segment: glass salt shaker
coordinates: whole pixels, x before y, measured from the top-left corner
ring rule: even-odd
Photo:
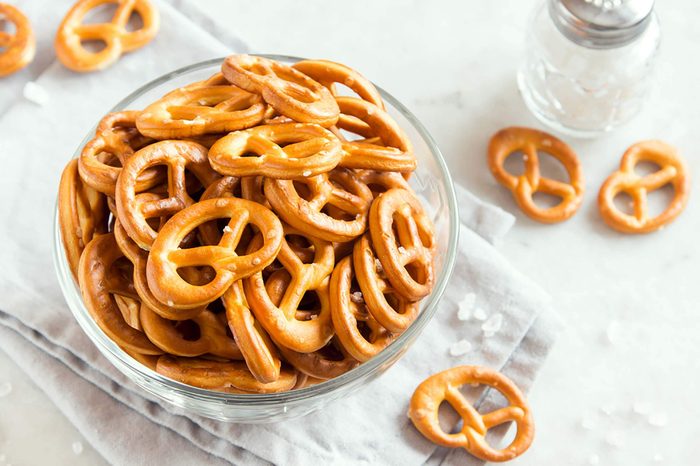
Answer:
[[[640,111],[651,87],[653,62],[660,42],[660,31],[657,17],[653,10],[655,0],[545,0],[534,12],[527,40],[528,48],[525,60],[518,73],[518,84],[525,103],[532,113],[545,124],[564,133],[580,137],[593,137],[611,130],[628,121]]]

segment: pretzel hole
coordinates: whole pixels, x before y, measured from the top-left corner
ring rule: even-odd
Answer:
[[[16,26],[14,23],[3,18],[0,18],[0,32],[4,32],[13,36],[16,34],[17,30]],[[4,46],[0,46],[0,49],[4,49],[6,47]]]
[[[185,320],[183,321],[173,321],[172,324],[175,329],[182,339],[189,341],[198,341],[201,337],[201,330],[198,324],[192,320]]]
[[[656,163],[649,161],[644,160],[637,163],[634,167],[634,173],[639,176],[642,177],[649,175],[661,170],[661,166]]]
[[[425,284],[427,280],[427,275],[425,272],[425,268],[422,263],[418,261],[414,261],[405,265],[406,270],[414,281],[420,284]]]
[[[336,220],[345,221],[353,221],[358,217],[354,214],[350,213],[330,204],[326,204],[321,210],[321,212],[330,217]]]
[[[571,180],[566,168],[558,159],[546,152],[538,151],[538,155],[540,171],[541,176],[565,183],[571,183]]]
[[[541,209],[546,209],[554,207],[558,205],[562,202],[562,198],[555,195],[539,191],[538,191],[533,194],[533,200],[536,205]]]
[[[309,203],[313,198],[313,194],[311,190],[307,184],[301,181],[296,181],[296,179],[293,183],[295,190],[300,197]]]
[[[190,267],[181,267],[177,269],[178,275],[186,282],[192,285],[199,286],[203,286],[210,282],[215,278],[216,274],[215,270],[209,266],[196,267],[192,266]]]
[[[619,192],[613,199],[613,203],[616,209],[621,212],[627,215],[634,215],[634,201],[632,197],[628,194],[624,192]]]
[[[461,421],[459,415],[449,402],[443,399],[438,408],[438,421],[442,431],[448,433],[455,433],[459,431],[459,426],[461,425]]]
[[[223,314],[226,310],[222,300],[219,298],[212,302],[207,305],[207,309],[213,313],[218,315],[219,314]],[[227,324],[226,327],[228,327]]]
[[[313,263],[315,256],[315,250],[313,245],[306,237],[299,235],[286,235],[285,237],[288,244],[292,250],[304,264]]]
[[[118,3],[105,3],[89,10],[82,19],[82,24],[97,24],[110,23],[112,20],[118,8]]]
[[[85,50],[90,53],[97,54],[107,48],[107,42],[103,40],[99,39],[81,39],[80,44],[81,42],[81,47]]]
[[[320,311],[321,306],[321,302],[317,293],[315,290],[308,290],[304,293],[297,309],[306,311],[310,313],[308,317],[310,320],[312,315],[317,315]]]
[[[135,10],[133,10],[130,15],[128,20],[125,26],[126,31],[131,32],[138,31],[144,27],[143,19],[139,13]]]

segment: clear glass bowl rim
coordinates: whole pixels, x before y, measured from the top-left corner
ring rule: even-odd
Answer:
[[[456,198],[452,179],[444,159],[436,143],[427,130],[409,110],[388,92],[375,84],[383,99],[388,102],[408,120],[423,139],[435,159],[444,179],[449,213],[449,237],[445,261],[433,291],[427,298],[423,309],[412,325],[391,344],[372,359],[337,377],[312,386],[285,392],[262,394],[234,394],[203,389],[172,380],[154,371],[135,360],[106,336],[91,317],[82,300],[80,292],[69,269],[63,248],[58,220],[58,203],[55,210],[53,259],[59,282],[66,300],[75,318],[91,340],[141,376],[161,384],[165,388],[186,397],[206,402],[222,402],[227,405],[245,407],[254,404],[262,407],[266,405],[295,404],[304,400],[335,391],[358,379],[368,377],[394,355],[405,348],[407,343],[421,332],[436,313],[439,301],[447,285],[455,264],[459,230],[459,222]],[[156,87],[184,74],[221,64],[225,57],[199,62],[170,72],[145,84],[118,102],[109,112],[123,110],[142,95]],[[271,54],[254,54],[266,58],[294,63],[303,59],[298,57]],[[79,146],[73,158],[78,157],[83,146],[93,137],[94,127]]]

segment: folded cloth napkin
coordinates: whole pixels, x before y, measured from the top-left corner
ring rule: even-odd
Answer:
[[[370,463],[391,464],[482,464],[459,451],[445,452],[421,437],[406,418],[407,405],[413,388],[428,375],[458,364],[483,364],[503,371],[525,390],[530,386],[552,343],[555,330],[548,296],[511,266],[492,245],[511,227],[514,218],[496,207],[483,203],[465,190],[458,188],[461,221],[459,251],[454,274],[436,316],[406,355],[382,376],[357,393],[303,418],[266,425],[229,424],[184,414],[139,389],[108,363],[75,323],[62,297],[51,266],[53,217],[58,181],[62,168],[82,137],[100,116],[123,96],[147,80],[186,64],[236,51],[234,41],[223,45],[208,33],[188,20],[199,17],[192,8],[186,18],[167,3],[159,3],[163,26],[157,38],[145,48],[125,56],[108,71],[78,76],[55,62],[35,81],[51,95],[50,103],[43,108],[18,99],[0,119],[0,155],[5,165],[0,177],[4,200],[0,207],[0,237],[0,256],[5,261],[0,269],[0,346],[46,393],[111,464],[267,464]],[[479,320],[461,321],[457,318],[458,305],[468,291],[476,294],[476,305],[490,316],[500,313],[503,317],[502,327],[492,336],[484,337]],[[462,338],[472,342],[474,349],[462,357],[450,357],[449,346]],[[488,392],[478,400],[485,406],[493,403]],[[183,8],[189,8],[183,0],[175,0]]]

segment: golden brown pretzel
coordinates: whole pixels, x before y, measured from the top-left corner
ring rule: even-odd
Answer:
[[[366,306],[362,294],[358,288],[353,288],[354,276],[352,257],[345,257],[336,265],[330,281],[330,296],[332,320],[336,334],[344,349],[354,358],[361,362],[367,361],[377,354],[392,342],[396,335],[391,333],[377,322]],[[363,327],[368,331],[362,332]]]
[[[424,381],[417,387],[411,400],[408,414],[416,428],[429,440],[439,445],[449,447],[463,447],[471,454],[483,460],[493,462],[502,462],[515,458],[527,450],[531,444],[534,436],[534,422],[527,402],[524,396],[514,383],[500,373],[484,367],[474,366],[459,366],[433,375]],[[498,390],[508,401],[509,406],[483,415],[477,411],[458,389],[464,384],[485,384]],[[492,428],[511,421],[516,423],[517,431],[514,440],[504,449],[495,449],[488,444],[485,437],[488,431]],[[438,409],[443,401],[449,403],[462,418],[463,426],[460,432],[452,434],[443,431],[438,418]]]
[[[78,277],[83,300],[92,317],[105,334],[119,345],[132,351],[144,354],[162,354],[162,351],[149,340],[144,333],[132,328],[124,319],[119,309],[112,298],[115,293],[133,298],[138,298],[131,282],[124,276],[128,274],[114,266],[123,256],[116,243],[112,233],[95,237],[86,247],[80,260]]]
[[[249,369],[255,378],[262,383],[272,383],[280,377],[281,364],[277,348],[252,314],[246,300],[241,282],[236,282],[221,296],[225,308],[228,324]]]
[[[160,316],[147,306],[141,305],[140,316],[143,331],[152,343],[169,355],[193,357],[210,354],[229,359],[242,359],[242,353],[233,338],[227,335],[227,326],[225,316],[215,314],[208,310],[203,310],[189,320],[177,321],[170,321]]]
[[[357,170],[356,175],[361,182],[367,185],[372,192],[375,198],[380,194],[390,189],[395,188],[404,189],[413,192],[405,178],[398,173],[389,171]]]
[[[0,3],[0,19],[3,19],[14,25],[15,31],[13,35],[0,29],[0,77],[9,75],[25,67],[33,60],[36,49],[36,43],[33,31],[30,23],[26,16],[18,9],[6,3]]]
[[[62,241],[69,266],[76,281],[78,277],[78,264],[84,248],[95,236],[108,232],[107,224],[108,214],[105,196],[84,184],[78,173],[78,161],[74,159],[68,163],[62,174],[59,187],[58,202],[58,215]]]
[[[396,292],[385,276],[381,263],[376,256],[371,243],[369,234],[367,233],[355,242],[352,258],[357,281],[362,293],[362,298],[371,314],[383,327],[392,332],[403,332],[415,319],[420,311],[419,304],[406,299]]]
[[[270,210],[254,202],[233,198],[218,198],[199,202],[183,210],[171,218],[161,229],[149,255],[147,266],[148,284],[155,297],[162,302],[179,309],[184,309],[204,305],[218,298],[236,281],[260,271],[272,262],[278,254],[282,243],[283,229],[279,220]],[[187,235],[203,223],[222,218],[230,219],[219,244],[180,249],[180,244]],[[202,285],[191,284],[178,275],[178,269],[190,266],[208,266],[214,269],[215,277],[209,282]],[[238,256],[235,251],[245,228],[250,224],[255,226],[262,236],[262,243],[257,250],[250,249],[247,255]]]
[[[340,242],[348,241],[362,234],[365,230],[367,222],[367,214],[372,198],[372,192],[349,171],[345,169],[335,169],[330,173],[296,181],[265,179],[264,191],[272,207],[285,222],[298,229],[325,240]],[[335,207],[339,214],[335,217],[323,212],[323,208]],[[299,189],[305,189],[309,193],[300,193]]]
[[[373,245],[388,280],[398,294],[411,301],[416,301],[426,296],[431,292],[434,282],[434,270],[433,257],[435,241],[432,225],[417,198],[407,190],[394,188],[383,193],[373,202],[369,216],[369,228]]]
[[[360,362],[353,358],[335,339],[322,348],[313,352],[306,353],[299,352],[280,346],[279,349],[285,359],[299,371],[305,375],[322,381],[337,377],[358,366]]]
[[[141,331],[143,331],[140,320],[140,312],[141,302],[137,299],[126,296],[114,294],[113,297],[116,305],[120,311],[125,322],[134,329]]]
[[[260,176],[256,176],[254,177],[244,177],[241,181],[241,197],[258,203],[268,208],[272,209],[272,208],[264,192],[264,177]]]
[[[302,60],[291,66],[300,71],[326,87],[332,92],[334,96],[337,95],[335,88],[335,84],[340,84],[349,88],[364,100],[369,102],[384,110],[384,103],[378,91],[370,81],[354,69],[342,64],[326,60]]]
[[[172,215],[195,202],[187,192],[185,175],[186,170],[191,173],[206,187],[221,176],[210,167],[207,157],[207,149],[199,144],[188,141],[168,140],[148,145],[126,160],[117,182],[116,191],[116,204],[119,218],[130,237],[142,248],[149,249],[156,237],[156,231],[148,224],[147,219]],[[146,170],[161,165],[168,166],[168,197],[155,199],[138,194],[136,187],[139,178]]]
[[[200,201],[219,198],[232,197],[241,198],[241,179],[237,177],[225,176],[210,184],[200,197]],[[219,243],[222,234],[217,221],[212,221],[200,225],[199,232],[201,236],[202,245],[215,245]]]
[[[234,361],[228,362],[215,361],[198,358],[177,358],[165,355],[158,359],[156,371],[161,374],[180,382],[202,388],[231,393],[272,393],[290,390],[295,386],[297,379],[296,371],[283,368],[278,379],[270,383],[262,383],[254,377],[243,362]]]
[[[622,157],[619,170],[610,175],[600,189],[598,203],[601,215],[608,226],[625,233],[646,233],[654,231],[673,221],[684,209],[688,198],[690,186],[688,172],[685,162],[678,154],[675,148],[660,141],[645,141],[630,146]],[[647,205],[647,194],[668,184],[674,187],[674,197],[668,207],[656,217],[649,217]],[[634,215],[628,215],[615,208],[614,199],[619,192],[624,192],[632,197],[634,204]],[[661,169],[646,176],[637,175],[634,170],[637,164],[644,161],[656,163]]]
[[[328,289],[329,277],[332,271],[334,258],[332,245],[325,241],[308,236],[307,240],[313,245],[314,251],[313,261],[309,263],[303,262],[290,246],[287,235],[305,235],[300,231],[286,225],[285,234],[277,259],[285,269],[274,272],[265,280],[261,271],[244,280],[244,287],[247,300],[258,321],[277,344],[301,352],[313,352],[326,345],[333,335]],[[313,317],[300,313],[304,295],[309,291],[313,291],[317,294],[321,312]],[[250,245],[251,250],[257,249],[262,240],[260,235],[256,235]],[[282,295],[278,305],[274,302],[277,295]]]
[[[335,131],[343,140],[343,149],[345,154],[339,165],[343,167],[409,173],[416,169],[417,163],[413,153],[412,144],[398,124],[385,111],[373,104],[364,100],[351,97],[336,97],[341,114],[335,126],[339,129],[358,134],[370,139],[362,141],[347,141],[339,131]]]
[[[259,95],[247,92],[226,82],[225,84],[207,85],[201,83],[172,91],[144,109],[135,121],[140,132],[155,139],[186,138],[239,130],[257,125],[264,118],[266,107]]]
[[[86,183],[95,189],[111,197],[115,197],[115,186],[123,164],[125,160],[132,156],[134,152],[151,143],[151,139],[141,135],[135,127],[135,119],[138,113],[137,111],[121,111],[106,115],[99,123],[94,138],[85,145],[79,158],[79,169],[81,177]],[[162,174],[156,169],[150,169],[142,174],[138,179],[136,185],[136,191],[146,190],[161,182]]]
[[[55,42],[56,53],[59,60],[68,68],[74,71],[85,72],[102,69],[111,65],[125,52],[132,51],[145,45],[153,39],[157,33],[159,26],[159,16],[158,11],[150,0],[78,0],[68,12],[59,27]],[[97,24],[83,24],[83,18],[93,9],[107,3],[117,4],[117,8],[110,22]],[[83,46],[82,41],[96,40],[104,43],[106,47],[98,52],[91,52]],[[142,22],[142,27],[134,31],[129,31],[126,26],[133,13],[139,14]]]
[[[263,125],[242,131],[233,132],[219,140],[211,147],[209,154],[210,163],[215,170],[223,174],[237,176],[252,176],[261,175],[273,178],[289,179],[314,176],[333,170],[342,157],[340,141],[329,131],[315,124],[281,123],[270,125]]]
[[[157,362],[161,355],[153,355],[143,354],[136,352],[124,347],[120,347],[124,352],[143,365],[154,371],[156,370]]]
[[[493,175],[499,183],[511,190],[519,207],[532,219],[545,223],[556,223],[566,220],[575,214],[583,201],[584,187],[583,173],[578,158],[575,153],[566,143],[547,133],[529,128],[511,127],[500,130],[491,139],[488,150],[488,165]],[[538,151],[545,152],[553,156],[563,164],[570,178],[570,184],[540,176]],[[517,177],[505,171],[504,164],[509,155],[522,150],[525,170],[523,174]],[[548,208],[540,208],[534,203],[533,196],[537,191],[559,197],[563,200],[556,206]]]
[[[332,94],[328,89],[296,69],[266,58],[246,55],[234,55],[226,58],[222,66],[222,73],[229,82],[249,92],[259,94],[279,113],[301,123],[314,123],[325,127],[329,127],[336,123],[339,115],[338,107]]]

